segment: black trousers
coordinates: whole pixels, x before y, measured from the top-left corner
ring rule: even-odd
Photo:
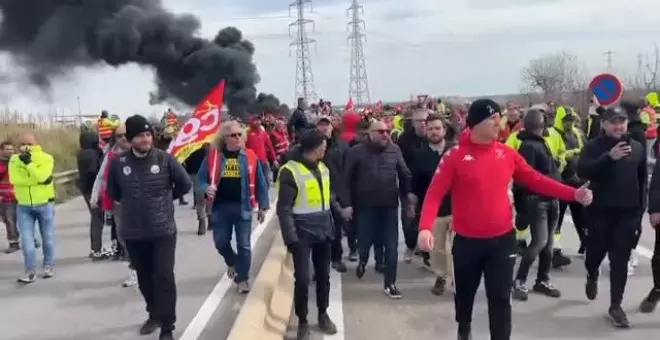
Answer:
[[[526,206],[525,199],[524,191],[517,189],[513,189],[513,200],[514,208],[516,212],[515,219],[515,226],[518,231],[523,231],[528,228],[529,224],[527,210]]]
[[[159,321],[163,330],[173,330],[176,319],[176,307],[177,295],[174,271],[176,240],[176,234],[168,236],[143,240],[125,240],[131,264],[136,271],[140,291],[146,303],[146,308],[150,318]]]
[[[588,232],[586,220],[586,208],[582,205],[578,203],[568,203],[560,200],[559,207],[559,216],[558,223],[556,231],[557,234],[561,233],[561,229],[566,210],[570,208],[571,215],[581,246],[586,246],[586,241]]]
[[[516,280],[526,282],[531,266],[538,256],[538,265],[536,283],[544,282],[550,279],[549,275],[553,252],[554,233],[556,228],[559,208],[557,200],[547,200],[535,198],[528,198],[526,207],[530,224],[531,239],[530,243],[524,250],[516,276]]]
[[[299,242],[289,247],[289,250],[292,255],[294,266],[294,308],[296,315],[301,323],[307,322],[309,293],[308,292],[311,274],[310,271],[310,256],[311,256],[316,284],[316,303],[320,315],[326,312],[329,304],[330,281],[331,245],[330,241],[308,244],[303,242]]]
[[[610,294],[611,306],[621,306],[628,275],[628,262],[633,249],[641,232],[641,213],[632,211],[600,210],[590,210],[588,214],[588,236],[585,261],[585,266],[589,277],[594,279],[598,278],[600,266],[606,255],[609,257],[610,267]]]
[[[471,327],[474,299],[483,275],[488,303],[488,311],[491,340],[510,340],[512,326],[511,293],[514,267],[516,260],[516,241],[515,230],[502,236],[484,239],[469,238],[457,234],[454,238],[452,250],[454,267],[456,320],[459,326],[459,330]]]
[[[334,239],[331,244],[331,258],[332,262],[342,262],[343,250],[342,242],[343,234],[343,227],[345,223],[342,217],[337,213],[333,212],[333,218],[335,226],[334,231]]]
[[[651,261],[653,277],[654,289],[660,290],[660,227],[655,227],[655,238],[654,251],[653,256]]]

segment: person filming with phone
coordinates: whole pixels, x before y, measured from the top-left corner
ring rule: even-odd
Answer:
[[[601,116],[601,132],[597,137],[587,142],[578,161],[578,177],[590,181],[590,187],[593,193],[593,203],[587,208],[588,222],[588,237],[585,263],[587,274],[585,292],[588,300],[595,300],[598,294],[598,282],[599,268],[605,256],[609,255],[610,265],[610,304],[608,315],[613,325],[619,328],[629,328],[629,321],[621,306],[628,275],[628,262],[641,229],[641,220],[646,206],[647,158],[644,148],[639,142],[631,138],[628,133],[628,113],[619,106],[605,109]]]

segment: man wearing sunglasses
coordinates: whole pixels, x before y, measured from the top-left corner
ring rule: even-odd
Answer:
[[[344,170],[344,190],[340,190],[340,203],[344,208],[344,216],[348,219],[356,218],[358,226],[359,263],[356,269],[356,274],[360,279],[365,273],[365,269],[369,256],[371,246],[381,241],[384,247],[384,267],[378,269],[384,273],[384,292],[393,299],[401,298],[401,294],[396,286],[396,282],[398,255],[398,218],[399,196],[407,196],[410,190],[411,173],[406,165],[399,147],[390,140],[390,131],[384,122],[376,121],[370,125],[368,142],[352,147],[347,153],[346,162]],[[357,214],[353,216],[354,204]]]

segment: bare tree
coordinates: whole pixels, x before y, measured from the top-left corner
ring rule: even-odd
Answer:
[[[532,59],[527,67],[522,70],[522,80],[525,88],[530,92],[541,94],[544,100],[575,105],[582,102],[586,102],[588,97],[587,92],[587,77],[585,68],[579,61],[575,54],[565,51],[545,55]]]

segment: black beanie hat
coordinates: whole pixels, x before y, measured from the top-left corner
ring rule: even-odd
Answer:
[[[471,103],[469,108],[468,113],[466,120],[466,125],[471,128],[483,121],[489,118],[493,115],[501,113],[501,109],[499,105],[491,99],[478,99]]]
[[[126,136],[129,141],[139,134],[145,132],[151,132],[153,133],[151,125],[146,118],[140,115],[134,115],[126,119],[125,124],[126,132]]]

